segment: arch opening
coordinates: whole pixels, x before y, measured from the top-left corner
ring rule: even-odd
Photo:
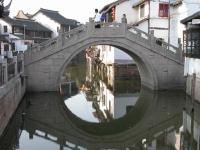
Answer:
[[[137,101],[140,93],[141,83],[141,71],[144,79],[145,77],[145,70],[148,74],[148,71],[144,63],[140,57],[128,50],[118,45],[117,46],[109,45],[100,45],[96,46],[92,44],[85,49],[80,50],[66,61],[61,70],[61,76],[59,80],[60,84],[60,90],[61,94],[65,97],[65,103],[68,108],[75,114],[82,119],[91,122],[108,122],[114,119],[117,119],[125,115],[133,108]],[[81,106],[87,108],[83,111],[79,108],[77,109],[77,104]],[[84,114],[85,110],[88,111],[89,115]],[[120,112],[118,108],[123,107]]]

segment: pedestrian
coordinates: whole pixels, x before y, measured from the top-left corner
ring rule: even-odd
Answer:
[[[106,13],[103,12],[101,15],[101,19],[100,17],[101,22],[106,22]]]
[[[127,21],[126,14],[123,14],[121,21],[123,23],[127,23]]]
[[[95,28],[100,28],[101,16],[99,12],[98,13],[98,9],[95,9],[95,17],[94,15]]]

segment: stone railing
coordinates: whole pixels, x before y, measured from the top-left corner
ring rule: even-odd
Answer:
[[[18,55],[13,57],[13,59],[2,59],[0,62],[0,86],[3,86],[4,85],[14,77],[17,75],[22,73],[23,71],[24,73],[24,59],[23,54],[18,54]]]
[[[136,34],[141,37],[146,39],[147,40],[152,40],[153,38],[154,42],[155,43],[160,46],[173,52],[176,53],[177,50],[178,52],[179,48],[165,42],[161,39],[160,38],[156,38],[153,34],[149,34],[137,28],[132,26],[128,26],[128,28],[127,26],[128,30],[135,34]]]
[[[46,50],[44,49],[54,48],[61,42],[62,45],[66,40],[68,40],[74,36],[74,35],[78,35],[79,34],[83,31],[85,31],[86,27],[83,25],[81,26],[80,26],[69,31],[62,33],[60,33],[58,37],[48,40],[39,44],[36,44],[31,47],[27,50],[30,50],[28,51],[29,53],[32,52],[36,52]]]
[[[121,36],[125,36],[128,32],[130,36],[131,34],[135,35],[130,37],[134,39],[135,37],[139,39],[144,42],[145,42],[146,39],[146,42],[150,44],[150,48],[154,50],[156,52],[176,61],[182,62],[181,61],[183,60],[182,55],[182,51],[180,45],[178,48],[165,42],[162,40],[153,36],[153,34],[149,34],[132,26],[129,26],[125,23],[114,23],[116,22],[108,23],[109,22],[104,23],[100,23],[100,29],[96,28],[95,27],[96,23],[94,23],[91,19],[90,22],[85,25],[80,26],[69,31],[68,32],[60,33],[58,37],[57,37],[36,45],[34,45],[28,49],[25,53],[27,59],[32,60],[33,56],[36,60],[37,58],[36,53],[39,52],[46,53],[43,51],[53,51],[56,49],[61,49],[66,46],[65,45],[65,44],[70,42],[75,43],[77,40],[76,36],[78,38],[80,35],[93,36],[95,37],[101,35],[105,36],[100,32],[108,33],[108,35],[112,38],[113,36],[113,38]],[[109,35],[110,32],[113,35]]]
[[[173,57],[181,61],[183,61],[182,48],[182,46],[179,41],[179,47],[175,47],[174,45],[169,44],[163,40],[159,38],[156,38],[153,34],[149,34],[135,27],[131,26],[127,26],[127,29],[131,32],[138,36],[139,37],[143,38],[150,42],[151,46],[153,44],[159,46],[163,48],[164,52],[167,57]],[[159,49],[160,51],[162,50],[160,49]]]

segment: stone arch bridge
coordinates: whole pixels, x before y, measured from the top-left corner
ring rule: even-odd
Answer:
[[[160,42],[157,38],[133,27],[129,28],[126,23],[116,24],[117,23],[107,24],[100,28],[95,28],[94,22],[89,22],[87,24],[74,29],[68,32],[61,34],[56,38],[34,46],[29,49],[25,52],[25,72],[27,76],[27,90],[32,91],[57,91],[65,68],[72,58],[76,56],[76,55],[90,46],[95,45],[110,45],[119,48],[127,53],[132,56],[138,66],[141,78],[142,85],[143,85],[153,90],[174,89],[180,88],[184,88],[183,67],[182,52],[180,48],[177,48],[164,42]]]

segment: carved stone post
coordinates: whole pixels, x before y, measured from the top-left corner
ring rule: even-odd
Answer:
[[[3,81],[5,85],[8,81],[8,68],[7,59],[3,59],[2,66],[4,68],[3,71],[4,81]]]
[[[15,62],[14,71],[14,72],[15,77],[18,73],[18,67],[17,56],[14,56],[13,59],[14,64]]]
[[[89,18],[89,23],[87,23],[87,34],[92,34],[90,33],[94,32],[95,28],[95,24],[92,18]]]

